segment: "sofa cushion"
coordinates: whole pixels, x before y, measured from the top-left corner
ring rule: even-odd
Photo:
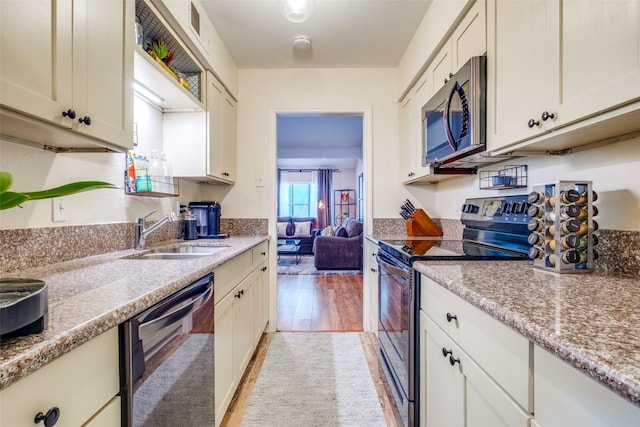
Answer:
[[[334,235],[337,237],[344,237],[344,238],[348,237],[348,234],[346,229],[342,226],[338,226],[334,231]]]
[[[321,231],[321,235],[328,236],[334,236],[334,230],[332,226],[330,225]]]
[[[278,237],[286,237],[287,235],[287,229],[289,222],[278,222],[277,225],[277,233]]]
[[[311,235],[311,223],[310,221],[306,221],[304,222],[294,222],[295,227],[295,231],[293,235],[294,238],[301,237],[310,237]]]
[[[347,237],[352,237],[360,235],[362,230],[361,223],[355,219],[347,218],[344,223],[343,225],[346,231],[347,235]]]
[[[295,232],[295,226],[292,222],[288,222],[290,223],[287,223],[286,232],[286,236],[290,236],[288,237],[294,236]]]

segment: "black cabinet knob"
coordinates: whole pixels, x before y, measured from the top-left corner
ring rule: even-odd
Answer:
[[[62,116],[67,117],[71,119],[75,119],[76,115],[75,111],[72,109],[68,109],[67,111],[63,111],[62,114]]]
[[[264,272],[268,269],[267,268],[265,265],[264,267],[262,267],[261,271]]]
[[[91,125],[91,118],[89,116],[85,116],[85,117],[79,119],[79,122],[82,123],[83,123],[88,126]]]
[[[533,120],[535,119],[530,119],[528,122],[528,126],[529,128],[533,128],[535,126],[539,126],[540,124],[540,122],[538,121]]]
[[[455,358],[451,355],[450,357],[449,355],[449,361],[451,365],[452,366],[453,366],[457,363],[460,363],[460,359],[459,358]]]
[[[442,350],[443,357],[447,357],[447,356],[452,354],[452,350],[447,350],[447,349],[443,347]]]
[[[375,273],[378,271],[376,269],[372,268],[370,268],[371,272]]]
[[[453,78],[454,74],[453,73],[449,73],[449,78]]]
[[[262,257],[263,256],[266,256],[266,252],[262,251],[264,252],[261,252]]]
[[[555,114],[544,111],[541,117],[543,121],[545,121],[549,119],[553,119],[555,118]]]
[[[450,322],[455,319],[456,320],[457,320],[457,316],[455,315],[450,314],[452,313],[446,313],[446,318],[448,322]]]
[[[58,407],[53,407],[48,410],[46,414],[40,412],[35,416],[34,423],[39,423],[44,420],[44,427],[50,427],[55,425],[59,419],[60,411]]]

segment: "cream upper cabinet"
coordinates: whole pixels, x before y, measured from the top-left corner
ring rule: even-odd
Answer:
[[[206,112],[184,113],[177,112],[163,115],[163,124],[164,150],[173,163],[173,172],[174,176],[201,182],[218,182],[231,184],[235,181],[236,119],[236,105],[234,100],[211,72],[207,71],[206,84]]]
[[[532,138],[537,143],[542,135],[585,120],[585,125],[590,125],[593,116],[638,100],[640,96],[640,6],[636,0],[608,2],[591,0],[585,1],[506,1],[488,0],[487,20],[488,24],[487,142],[489,151],[496,151]],[[602,139],[635,129],[632,124],[624,123],[602,131],[597,135]],[[573,145],[586,142],[584,137]],[[608,113],[607,120],[616,115]],[[564,148],[572,146],[566,142]]]
[[[29,117],[33,117],[89,137],[99,145],[125,150],[132,147],[133,100],[132,95],[133,65],[133,0],[108,1],[68,0],[46,2],[28,0],[19,2],[1,2],[0,95],[1,106]],[[3,115],[3,133],[23,139],[55,146],[91,146],[91,142],[83,144],[72,138],[71,142],[64,142],[65,137],[40,140],[33,130],[20,129],[15,115]]]

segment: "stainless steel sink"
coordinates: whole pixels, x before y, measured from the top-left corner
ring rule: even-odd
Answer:
[[[143,260],[162,259],[168,260],[185,259],[191,259],[200,258],[206,256],[210,256],[228,248],[228,246],[186,246],[179,246],[157,249],[141,254],[137,254],[124,257],[126,259],[139,259]]]

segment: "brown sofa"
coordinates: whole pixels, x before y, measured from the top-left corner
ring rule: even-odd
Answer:
[[[362,224],[357,220],[350,218],[346,218],[341,226],[336,228],[334,236],[318,235],[314,241],[314,264],[316,268],[320,270],[335,269],[362,269]]]

